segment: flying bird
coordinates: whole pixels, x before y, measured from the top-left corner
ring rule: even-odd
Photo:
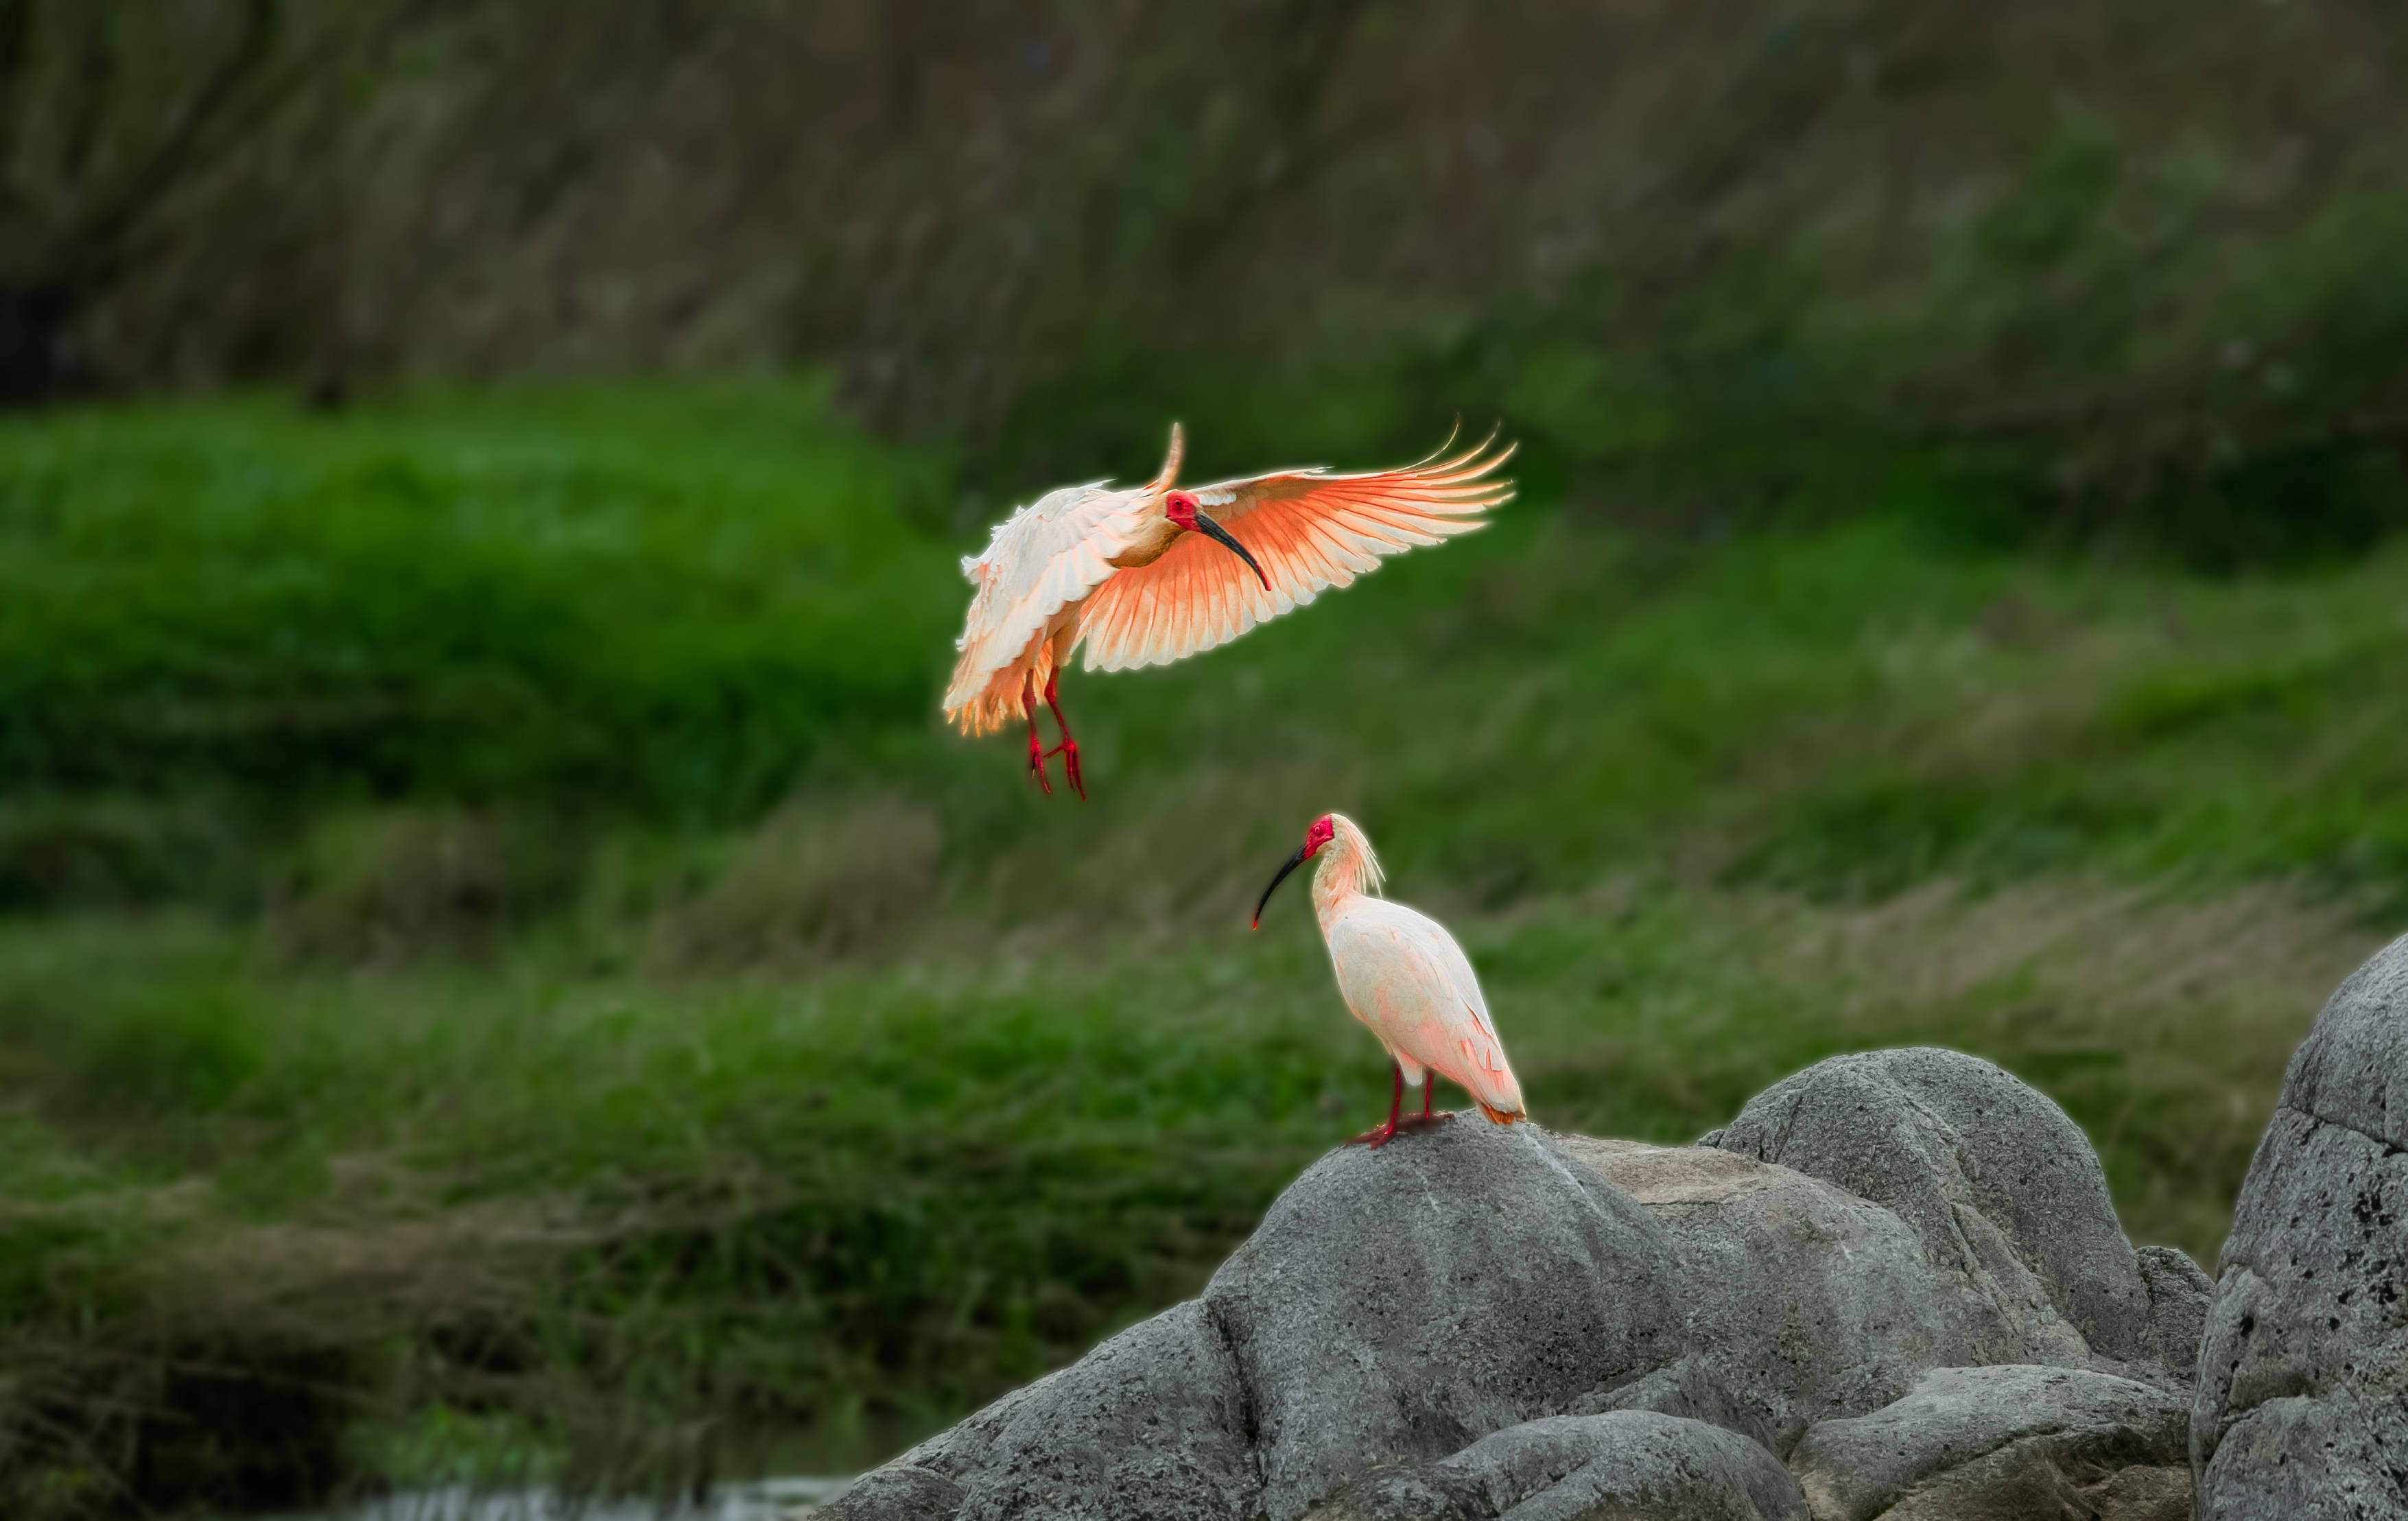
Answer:
[[[1489,440],[1389,470],[1341,475],[1317,466],[1176,490],[1184,440],[1174,423],[1164,465],[1153,481],[1125,490],[1101,481],[1053,490],[996,526],[983,554],[961,562],[974,591],[943,710],[966,734],[982,735],[1026,719],[1028,770],[1050,796],[1046,758],[1060,753],[1069,785],[1085,798],[1079,753],[1058,698],[1058,674],[1082,643],[1086,669],[1118,670],[1168,663],[1223,643],[1376,567],[1379,558],[1478,528],[1486,511],[1512,499],[1512,484],[1493,475],[1513,452]],[[1041,746],[1036,716],[1039,697],[1053,710],[1060,740],[1051,752]]]
[[[1522,1097],[1472,969],[1460,946],[1440,924],[1412,909],[1377,897],[1383,873],[1361,827],[1341,814],[1329,813],[1312,823],[1301,844],[1267,886],[1254,914],[1254,928],[1277,886],[1304,861],[1322,858],[1312,882],[1312,899],[1343,999],[1354,1016],[1379,1039],[1395,1062],[1391,1109],[1387,1121],[1350,1141],[1382,1147],[1400,1129],[1422,1129],[1452,1116],[1432,1111],[1429,1074],[1443,1075],[1468,1091],[1492,1124],[1510,1124],[1527,1117]],[[1407,1085],[1424,1089],[1421,1114],[1400,1118]]]

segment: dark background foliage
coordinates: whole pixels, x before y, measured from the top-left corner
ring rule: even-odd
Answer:
[[[277,0],[14,0],[0,16],[0,151],[12,214],[0,265],[0,383],[13,395],[268,377],[305,380],[328,399],[392,377],[836,363],[851,402],[884,428],[952,444],[971,481],[1003,492],[1155,448],[1166,411],[1187,413],[1208,463],[1299,445],[1339,407],[1354,430],[1392,442],[1455,411],[1501,412],[1562,470],[1681,475],[1692,513],[1737,511],[1795,472],[1834,467],[1834,441],[1936,449],[2047,525],[2146,526],[2209,558],[2249,560],[2362,544],[2392,521],[2408,408],[2408,286],[2395,277],[2408,218],[2408,22],[2376,3],[2047,3],[1975,10],[1890,1],[1455,5],[1289,0],[1211,7],[1117,3],[464,0],[294,8]]]

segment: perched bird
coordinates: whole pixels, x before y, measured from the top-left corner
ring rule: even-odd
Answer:
[[[1315,466],[1182,490],[1175,489],[1183,437],[1174,423],[1163,468],[1151,482],[1125,490],[1102,481],[1051,491],[996,527],[985,552],[962,564],[975,589],[943,709],[966,734],[981,735],[1025,718],[1028,725],[1027,768],[1050,796],[1045,758],[1060,753],[1071,787],[1085,797],[1078,751],[1058,701],[1058,673],[1082,642],[1087,669],[1118,670],[1168,663],[1226,641],[1375,567],[1379,557],[1469,531],[1512,495],[1512,482],[1493,477],[1513,451],[1482,445],[1384,471],[1341,475]],[[1040,696],[1052,708],[1061,739],[1052,752],[1041,747],[1035,712]]]
[[[1311,892],[1342,997],[1354,1016],[1379,1039],[1395,1062],[1389,1119],[1351,1141],[1381,1147],[1400,1129],[1423,1129],[1452,1116],[1432,1111],[1427,1074],[1441,1074],[1468,1090],[1491,1123],[1510,1124],[1527,1117],[1522,1097],[1471,967],[1458,944],[1440,924],[1410,908],[1376,897],[1383,875],[1370,845],[1359,825],[1335,812],[1313,821],[1301,845],[1268,885],[1254,914],[1254,928],[1273,892],[1301,863],[1321,856]],[[1421,1114],[1401,1118],[1404,1088],[1424,1087]]]

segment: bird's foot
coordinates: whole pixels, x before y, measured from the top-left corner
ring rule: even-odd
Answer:
[[[1346,1145],[1363,1145],[1372,1149],[1378,1149],[1385,1144],[1396,1136],[1399,1128],[1398,1121],[1390,1120],[1349,1140]]]
[[[1028,769],[1038,782],[1044,795],[1051,796],[1053,791],[1045,764],[1046,753],[1032,732],[1029,744],[1027,765]]]
[[[1426,1112],[1420,1114],[1406,1117],[1397,1122],[1397,1129],[1408,1131],[1434,1130],[1440,1124],[1454,1117],[1454,1112]]]
[[[1063,757],[1067,776],[1069,785],[1082,801],[1087,801],[1076,740],[1067,738],[1048,754],[1059,754]]]

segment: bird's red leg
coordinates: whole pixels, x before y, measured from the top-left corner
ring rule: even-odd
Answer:
[[[1082,801],[1086,801],[1077,743],[1071,734],[1058,698],[1058,671],[1050,674],[1043,698],[1054,713],[1062,739],[1052,753],[1059,753],[1064,757],[1068,781]]]
[[[1424,1081],[1424,1106],[1421,1114],[1399,1122],[1404,1129],[1416,1130],[1434,1128],[1438,1124],[1452,1117],[1452,1112],[1433,1112],[1433,1105],[1436,1075],[1435,1071],[1426,1071]]]
[[[1050,796],[1052,790],[1044,762],[1046,753],[1042,747],[1038,726],[1036,693],[1032,677],[1027,680],[1025,705],[1028,725],[1028,768],[1039,782],[1044,794]]]
[[[1364,1144],[1375,1150],[1383,1145],[1398,1133],[1404,1083],[1400,1065],[1393,1065],[1392,1069],[1393,1078],[1391,1109],[1389,1118],[1383,1124],[1351,1140],[1348,1144]]]

